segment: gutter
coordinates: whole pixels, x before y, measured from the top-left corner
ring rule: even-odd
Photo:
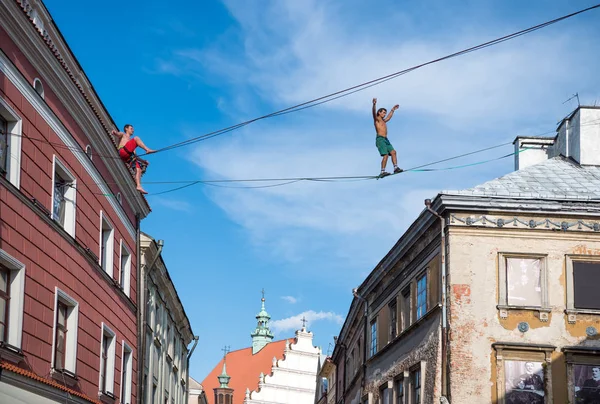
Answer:
[[[441,253],[441,261],[442,305],[442,376],[442,391],[440,399],[440,403],[450,403],[449,398],[449,379],[448,375],[449,371],[448,348],[448,335],[447,312],[446,275],[446,256],[445,221],[443,217],[431,208],[432,203],[430,199],[426,199],[424,202],[427,210],[436,217],[440,219]]]
[[[186,389],[184,403],[188,403],[189,395],[189,365],[191,357],[198,343],[199,337],[200,336],[194,336],[193,339],[194,340],[194,344],[192,347],[191,351],[188,353],[187,358],[186,368],[187,376],[188,380],[186,380]]]

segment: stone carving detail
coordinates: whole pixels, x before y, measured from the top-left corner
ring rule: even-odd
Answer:
[[[591,326],[590,326],[586,328],[586,334],[591,337],[597,335],[597,331],[595,327]]]
[[[549,316],[547,312],[541,312],[540,310],[539,315],[539,317],[540,321],[545,322],[547,322],[549,320]]]
[[[568,314],[568,323],[572,324],[576,323],[576,314]]]
[[[521,322],[518,324],[518,328],[520,332],[524,333],[528,331],[529,329],[529,324],[526,322]]]
[[[392,381],[399,375],[408,370],[417,363],[425,360],[427,369],[437,369],[437,359],[439,351],[439,333],[431,333],[425,341],[421,345],[402,360],[395,363],[388,369],[381,372],[376,378],[366,381],[364,389],[364,394],[372,393],[374,402],[377,402],[379,395],[379,387],[386,382]],[[436,372],[434,371],[426,371],[422,386],[423,400],[426,403],[433,402]]]
[[[531,229],[534,229],[542,226],[547,229],[559,229],[563,231],[567,231],[571,229],[583,230],[587,229],[596,232],[600,232],[600,223],[596,222],[584,222],[583,220],[579,220],[572,222],[563,221],[559,223],[547,218],[539,221],[533,219],[527,220],[523,220],[517,217],[511,219],[499,218],[495,218],[485,215],[474,217],[469,216],[462,218],[452,214],[449,221],[450,224],[454,224],[457,222],[470,226],[478,225],[483,226],[494,225],[499,228],[512,224],[515,228],[521,225]]]

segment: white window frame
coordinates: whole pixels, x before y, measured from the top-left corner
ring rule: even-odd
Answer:
[[[130,297],[130,289],[131,267],[131,259],[132,261],[131,253],[121,238],[120,243],[119,265],[120,285],[122,289],[126,296]],[[123,253],[124,249],[127,254],[126,262],[123,268]]]
[[[103,211],[100,211],[100,223],[99,246],[99,258],[98,262],[101,268],[112,278],[114,271],[114,227],[105,215]],[[104,224],[105,222],[110,229],[110,234],[105,247],[107,251],[106,262],[104,262],[102,254],[102,247],[104,228]]]
[[[9,135],[7,141],[8,145],[7,168],[6,177],[16,188],[20,188],[21,151],[22,127],[22,120],[18,114],[10,107],[6,101],[0,98],[0,114],[7,122],[7,130]]]
[[[575,298],[574,285],[574,279],[573,262],[576,261],[591,262],[600,264],[600,257],[589,255],[565,255],[566,263],[566,292],[567,312],[571,314],[579,313],[584,314],[600,314],[600,310],[580,308],[575,308],[574,302]]]
[[[56,320],[58,305],[59,300],[68,307],[67,314],[67,338],[65,344],[65,364],[64,369],[76,375],[78,321],[79,303],[63,291],[57,287],[55,287],[55,296],[53,320],[53,327],[52,360],[51,362],[53,370],[61,370],[54,368],[55,364],[56,325]]]
[[[90,160],[93,160],[93,156],[92,149],[91,145],[88,144],[85,149],[85,153]]]
[[[115,363],[116,341],[116,335],[114,331],[103,322],[101,325],[100,346],[99,357],[100,361],[98,385],[99,389],[99,394],[106,393],[114,394],[114,385]],[[106,391],[101,391],[101,384],[103,361],[102,355],[103,349],[104,336],[110,337],[110,341],[107,353],[106,376],[105,374],[106,382]]]
[[[75,239],[76,219],[76,188],[77,182],[75,177],[60,160],[56,155],[53,155],[52,187],[51,192],[51,203],[50,210],[53,220],[57,221],[54,217],[55,180],[57,171],[59,172],[60,176],[71,182],[71,184],[65,193],[65,219],[63,229]]]
[[[498,252],[498,286],[499,290],[498,297],[498,308],[501,309],[535,310],[540,311],[549,311],[547,263],[547,254],[523,253],[518,253]],[[541,275],[542,295],[541,306],[530,306],[508,305],[507,284],[507,270],[506,259],[508,258],[535,259],[541,259]]]
[[[8,328],[7,343],[12,346],[21,349],[22,341],[24,303],[25,265],[13,257],[5,251],[0,248],[0,263],[10,270],[10,299],[8,315]]]
[[[122,357],[121,372],[121,395],[120,399],[122,404],[131,404],[132,386],[132,364],[133,350],[123,339],[122,344],[122,352],[121,359]],[[123,369],[126,369],[127,380],[124,380],[123,375]],[[125,360],[125,353],[129,353],[129,357],[127,363]],[[123,398],[123,384],[125,384],[125,393]]]

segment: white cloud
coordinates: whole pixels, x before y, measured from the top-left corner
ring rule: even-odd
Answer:
[[[302,318],[306,319],[307,323],[307,329],[310,329],[312,324],[317,321],[329,321],[339,325],[343,324],[344,319],[341,315],[331,312],[323,312],[325,311],[316,312],[312,310],[309,310],[293,316],[279,320],[271,321],[270,326],[274,332],[294,331],[302,328]]]
[[[298,299],[292,296],[281,296],[281,298],[291,304],[294,304],[298,302]]]
[[[418,70],[373,88],[306,111],[262,121],[197,146],[187,155],[208,177],[241,178],[377,175],[380,158],[374,146],[374,131],[370,115],[371,97],[378,97],[380,106],[402,105],[389,125],[390,140],[398,151],[400,166],[405,168],[511,140],[518,134],[535,134],[549,130],[569,109],[561,103],[576,90],[591,97],[600,93],[600,80],[593,68],[598,48],[589,35],[578,35],[578,26],[566,23],[560,29],[550,28],[500,45]],[[409,67],[516,30],[512,23],[482,24],[474,17],[470,26],[458,17],[449,17],[443,28],[424,33],[415,31],[414,17],[393,10],[376,16],[348,14],[345,3],[332,1],[267,1],[249,0],[225,0],[225,4],[240,26],[236,32],[228,32],[207,49],[177,49],[161,68],[168,73],[229,83],[231,94],[220,94],[215,103],[234,123]],[[206,189],[209,196],[234,221],[242,226],[261,253],[294,263],[318,262],[305,265],[294,276],[334,278],[341,272],[349,275],[343,280],[354,283],[359,275],[371,269],[423,210],[423,199],[435,196],[438,190],[467,188],[512,170],[510,159],[471,169],[432,173],[408,173],[378,181],[331,183],[302,182],[282,187],[259,189]],[[510,147],[458,162],[471,162],[508,153]],[[382,37],[381,27],[398,27],[399,35]],[[355,1],[354,8],[367,7]],[[191,130],[187,137],[200,135]]]

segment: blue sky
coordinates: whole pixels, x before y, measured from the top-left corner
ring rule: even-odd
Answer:
[[[412,66],[594,4],[590,2],[502,1],[419,2],[339,0],[244,0],[163,2],[105,0],[100,8],[47,0],[47,7],[118,126],[131,122],[147,145],[156,149]],[[199,342],[191,363],[191,375],[201,381],[221,357],[224,344],[236,350],[250,345],[263,287],[277,338],[292,337],[304,314],[317,343],[326,354],[347,312],[353,287],[358,286],[423,208],[423,198],[434,197],[440,189],[465,189],[514,170],[511,158],[473,168],[435,173],[407,173],[380,181],[337,183],[301,183],[267,189],[234,189],[197,186],[165,195],[147,197],[154,211],[143,223],[143,230],[155,238],[165,240],[164,257]],[[511,141],[518,135],[533,135],[553,130],[556,123],[576,106],[576,101],[562,103],[577,91],[583,104],[600,103],[599,50],[599,9],[500,45],[419,70],[386,83],[315,108],[259,122],[239,130],[190,146],[152,155],[145,181],[378,174],[379,166],[370,109],[373,96],[387,109],[398,103],[401,107],[389,124],[389,138],[398,151],[400,167],[410,167],[484,147]],[[465,163],[511,153],[510,146],[456,162]],[[149,193],[167,190],[171,185],[146,185]]]

